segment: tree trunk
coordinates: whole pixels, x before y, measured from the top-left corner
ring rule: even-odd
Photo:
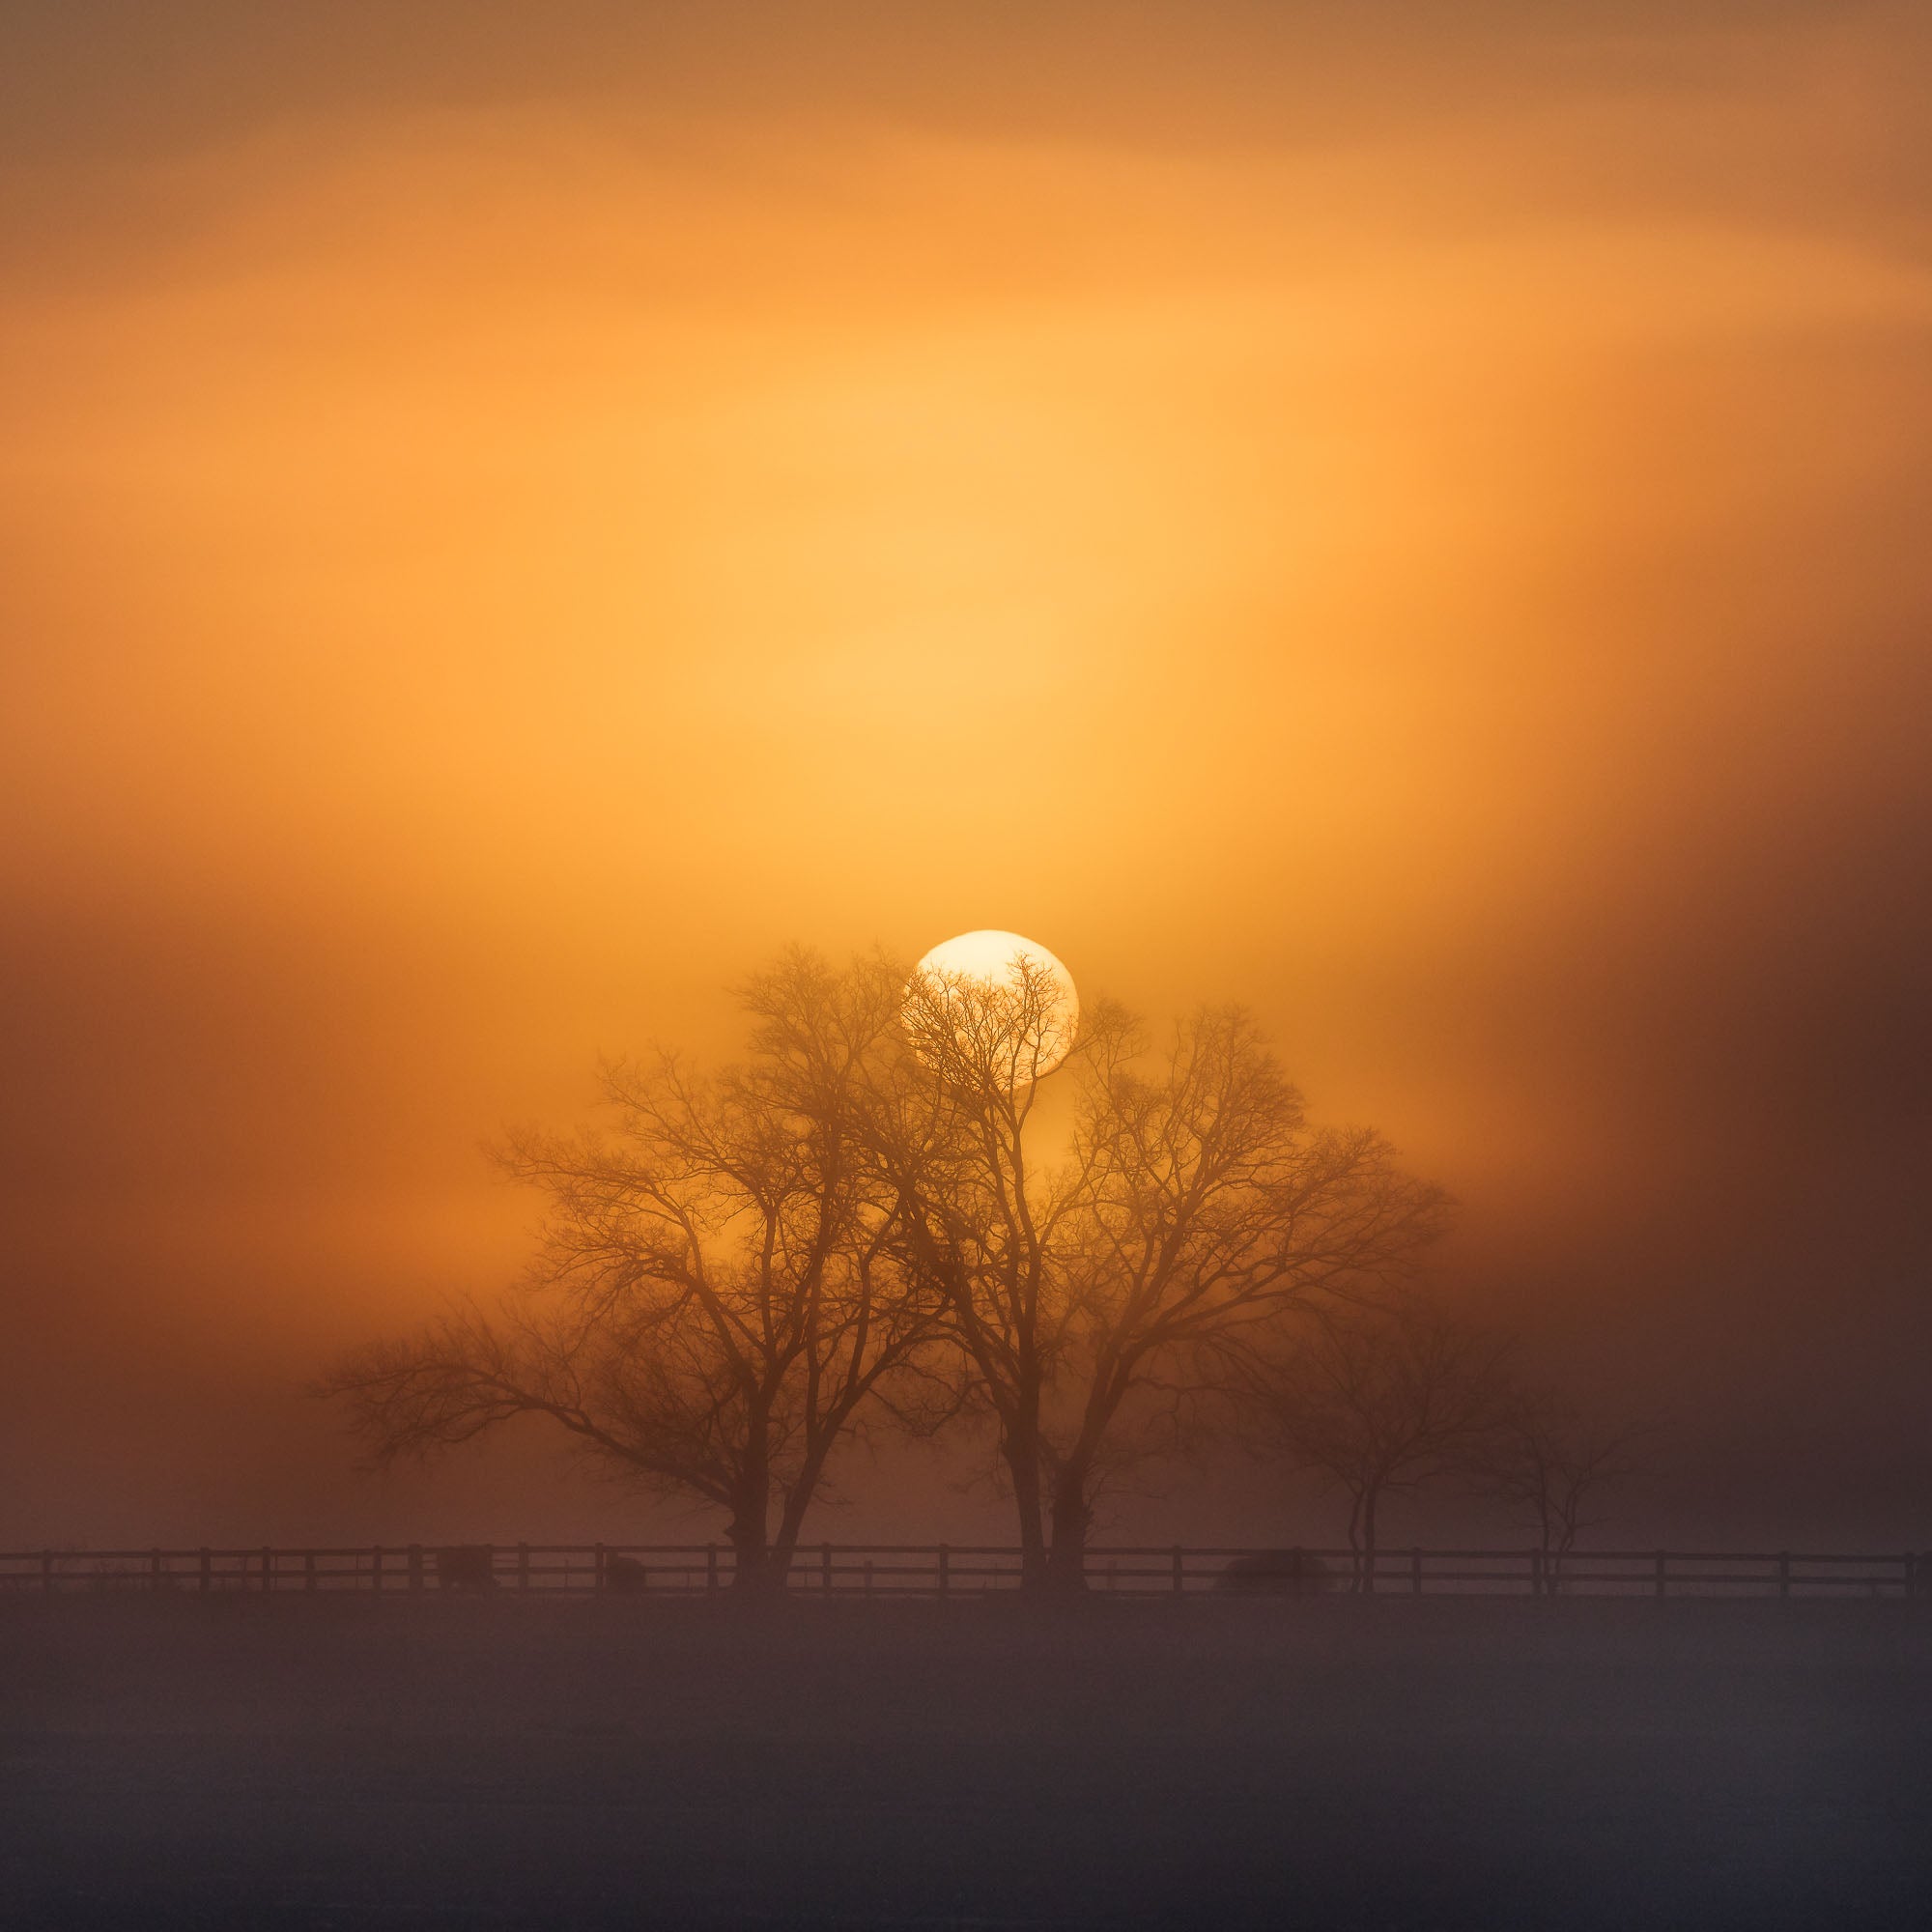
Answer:
[[[766,1565],[774,1592],[781,1593],[796,1556],[804,1520],[819,1480],[819,1467],[809,1466],[785,1499],[781,1512],[777,1532],[766,1557]]]
[[[1062,1469],[1054,1486],[1051,1545],[1046,1563],[1046,1586],[1056,1594],[1076,1594],[1086,1591],[1086,1538],[1093,1515],[1086,1499],[1086,1471],[1077,1466]]]
[[[754,1486],[748,1482],[741,1491],[726,1531],[733,1552],[732,1590],[740,1598],[762,1597],[782,1586],[785,1565],[776,1560],[767,1534],[767,1491],[762,1479]]]
[[[1546,1586],[1549,1595],[1554,1596],[1563,1593],[1564,1570],[1574,1547],[1576,1531],[1566,1526],[1558,1534],[1548,1552],[1546,1562]]]
[[[1002,1453],[1008,1466],[1017,1513],[1021,1550],[1021,1591],[1035,1594],[1048,1587],[1048,1554],[1042,1521],[1042,1502],[1037,1441],[1029,1432],[1009,1430],[1003,1434]]]

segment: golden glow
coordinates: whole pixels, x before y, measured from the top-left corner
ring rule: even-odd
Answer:
[[[366,43],[327,10],[262,8],[260,37],[195,7],[201,29],[95,34],[89,8],[26,8],[0,69],[0,987],[17,1138],[0,1171],[0,1213],[47,1285],[9,1346],[48,1361],[56,1328],[86,1374],[52,1375],[38,1461],[62,1466],[74,1388],[134,1428],[165,1386],[227,1472],[235,1425],[196,1378],[281,1390],[383,1311],[492,1279],[519,1254],[526,1211],[473,1151],[508,1122],[578,1119],[596,1056],[663,1040],[728,1060],[741,1038],[725,988],[788,941],[909,957],[978,906],[1052,942],[1155,1029],[1203,999],[1250,1001],[1321,1119],[1374,1122],[1467,1201],[1471,1243],[1534,1212],[1608,1281],[1607,1240],[1769,1121],[1832,1122],[1803,1081],[1911,1055],[1833,1048],[1827,1020],[1889,1011],[1855,973],[1908,992],[1927,780],[1924,516],[1932,409],[1922,88],[1932,14],[1896,7],[1633,8],[1627,36],[1587,7],[1340,8],[1201,4],[1156,34],[1144,8],[778,8],[563,9],[612,29],[481,31],[457,0],[422,0]],[[313,1280],[276,1264],[296,1230]]]

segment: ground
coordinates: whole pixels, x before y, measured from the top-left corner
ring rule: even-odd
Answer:
[[[387,1927],[1303,1925],[1310,1928],[1918,1926],[1932,1918],[1932,1605],[1291,1600],[1108,1605],[1039,1618],[1009,1603],[790,1605],[759,1618],[716,1603],[526,1602],[430,1596],[412,1600],[23,1600],[0,1607],[0,1923],[29,1927]]]

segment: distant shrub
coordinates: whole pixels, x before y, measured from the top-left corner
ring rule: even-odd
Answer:
[[[457,1546],[438,1548],[434,1553],[440,1588],[462,1590],[483,1590],[498,1587],[494,1568],[494,1551],[491,1546]]]
[[[1348,1579],[1316,1554],[1299,1548],[1251,1552],[1228,1563],[1214,1584],[1215,1590],[1234,1594],[1310,1595],[1347,1587]]]
[[[642,1561],[635,1557],[619,1553],[608,1554],[605,1562],[604,1586],[608,1591],[623,1594],[641,1594],[648,1588],[649,1569]]]

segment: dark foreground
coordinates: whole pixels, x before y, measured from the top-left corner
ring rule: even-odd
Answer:
[[[1277,1601],[1111,1606],[1047,1621],[1005,1604],[794,1605],[761,1621],[711,1604],[539,1603],[419,1600],[0,1603],[0,1924],[17,1927],[999,1926],[1614,1927],[1920,1926],[1932,1917],[1932,1605]]]

